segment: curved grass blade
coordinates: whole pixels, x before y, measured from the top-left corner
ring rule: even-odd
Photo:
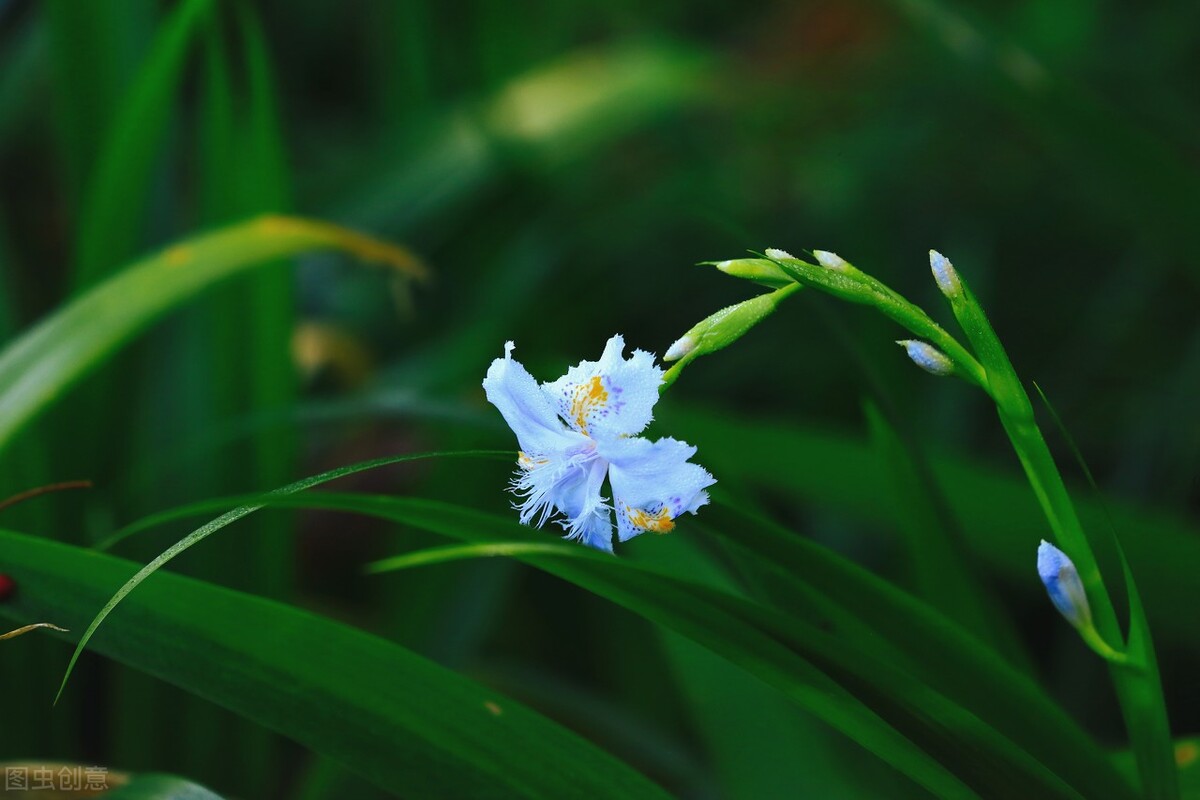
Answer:
[[[1001,621],[1001,613],[981,583],[976,565],[965,551],[954,520],[949,517],[939,488],[933,478],[923,456],[875,404],[868,402],[863,405],[871,438],[888,468],[892,501],[896,510],[895,523],[917,594],[927,602],[1011,659],[1019,656],[1019,643]]]
[[[410,277],[424,277],[425,270],[415,258],[402,249],[327,223],[280,216],[265,216],[183,241],[121,271],[24,333],[0,353],[0,450],[2,450],[17,432],[118,347],[163,314],[209,286],[253,266],[314,249],[341,249],[363,260],[389,264]]]
[[[901,664],[1032,752],[1063,778],[1089,795],[1100,794],[1115,796],[1129,790],[1109,762],[1107,754],[1026,675],[1003,661],[991,647],[938,611],[868,571],[766,519],[720,502],[708,509],[702,526],[781,578],[787,591],[780,599],[792,609],[813,605],[813,592],[820,592],[826,600],[815,604],[813,613],[828,614],[865,627],[862,643],[875,659]]]
[[[404,462],[437,457],[472,457],[497,455],[496,451],[455,451],[417,454],[380,458],[335,469],[297,481],[261,497],[261,502],[235,508],[186,536],[141,569],[114,594],[90,623],[76,647],[63,677],[55,702],[61,695],[82,652],[98,628],[122,600],[148,577],[178,555],[227,525],[260,509],[272,499],[308,489],[314,486],[364,471]]]
[[[1032,791],[1043,797],[1078,797],[1082,796],[1006,736],[928,684],[830,631],[836,621],[824,615],[788,616],[717,589],[576,547],[572,555],[520,555],[520,559],[618,603],[651,621],[686,635],[769,683],[921,785],[944,797],[974,797],[976,788],[985,793]],[[376,516],[472,543],[541,541],[539,536],[511,520],[435,502],[405,498],[320,493],[298,497],[281,495],[270,499],[271,506],[321,508]],[[1111,795],[1120,796],[1120,783],[1108,788]],[[196,505],[179,513],[196,513]]]
[[[847,774],[836,767],[832,757],[837,749],[814,720],[793,706],[779,704],[777,693],[751,675],[682,636],[663,631],[664,646],[682,687],[693,699],[692,713],[698,715],[722,780],[721,791],[735,798],[790,796],[858,796],[867,792],[858,774]],[[426,549],[369,564],[367,571],[375,574],[462,558],[483,558],[501,555],[578,552],[578,545],[523,542],[455,545]],[[792,764],[787,760],[801,750],[821,755]],[[744,746],[757,735],[755,747]]]
[[[1129,629],[1124,648],[1131,661],[1129,665],[1113,664],[1111,669],[1122,677],[1116,681],[1117,691],[1121,693],[1135,761],[1147,795],[1153,798],[1178,798],[1180,794],[1179,778],[1173,757],[1174,746],[1170,738],[1170,728],[1157,660],[1142,600],[1122,544],[1106,508],[1108,539],[1120,562],[1128,601]],[[1103,494],[1076,441],[1040,386],[1035,382],[1034,387],[1100,503],[1104,505]]]
[[[162,572],[128,599],[126,608],[94,643],[97,650],[119,662],[167,681],[255,721],[341,763],[387,791],[408,797],[585,798],[665,800],[669,795],[635,771],[577,735],[516,702],[382,638],[287,605],[177,575]],[[0,606],[0,618],[55,618],[70,626],[83,623],[116,587],[140,567],[133,562],[29,535],[0,531],[0,561],[23,588],[19,596]]]
[[[444,563],[459,560],[502,556],[507,557],[536,554],[572,556],[579,546],[572,544],[546,543],[515,541],[460,545],[452,545],[425,549],[373,562],[364,567],[364,571],[370,574],[377,574],[395,571],[413,567]]]
[[[519,559],[615,602],[653,622],[678,631],[755,674],[922,785],[943,797],[971,796],[1021,787],[1042,797],[1081,797],[1034,759],[962,707],[945,699],[937,689],[886,662],[876,660],[839,635],[835,620],[784,615],[728,593],[638,565],[578,548],[575,556],[521,555]],[[322,494],[302,498],[319,502],[323,507],[371,514],[471,543],[522,538],[536,542],[538,535],[509,519],[423,499]],[[930,755],[937,759],[940,768],[931,770]]]

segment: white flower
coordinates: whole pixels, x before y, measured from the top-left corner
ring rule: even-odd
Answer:
[[[567,532],[566,537],[605,551],[612,552],[612,511],[616,510],[618,538],[623,542],[645,531],[668,533],[681,513],[694,513],[709,500],[705,489],[716,481],[699,465],[688,463],[696,448],[668,437],[655,442],[635,436],[650,423],[663,375],[651,354],[636,349],[629,360],[623,357],[624,341],[619,334],[609,340],[599,362],[581,362],[556,381],[539,384],[520,363],[512,359],[513,342],[506,342],[504,357],[493,360],[483,384],[488,400],[496,406],[516,435],[521,448],[512,489],[522,500],[518,505],[521,523],[541,526],[553,516]],[[601,493],[606,476],[612,486],[612,503]]]

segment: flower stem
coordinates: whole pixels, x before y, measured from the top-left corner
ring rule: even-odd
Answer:
[[[1079,630],[1086,643],[1109,662],[1110,674],[1138,765],[1143,793],[1148,800],[1178,800],[1180,795],[1162,685],[1133,576],[1125,565],[1126,588],[1131,599],[1130,637],[1126,642],[1091,544],[1083,528],[1059,470],[1035,420],[1030,399],[995,332],[976,299],[965,284],[950,299],[955,314],[986,371],[985,390],[993,399],[1005,430],[1056,538],[1073,559],[1090,601],[1096,625]]]

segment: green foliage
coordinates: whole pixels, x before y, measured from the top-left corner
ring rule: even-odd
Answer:
[[[840,5],[398,3],[363,9],[314,3],[14,1],[0,4],[0,496],[87,478],[90,491],[44,494],[0,510],[1,633],[49,622],[0,642],[0,763],[98,763],[131,776],[111,797],[674,796],[694,798],[1193,797],[1200,704],[1185,689],[1200,660],[1195,410],[1200,366],[1190,234],[1200,200],[1191,140],[1200,118],[1192,87],[1200,14],[1194,4],[1035,3],[976,9],[935,0]],[[420,458],[515,445],[478,383],[511,338],[534,374],[557,375],[617,333],[662,357],[685,330],[650,436],[686,439],[717,480],[713,503],[663,537],[639,536],[610,560],[514,523],[505,467],[493,458]],[[1097,623],[1091,645],[1127,663],[1106,664],[1053,610],[1033,566],[1039,539],[1058,541],[1084,575]],[[945,357],[958,381],[928,379],[894,345],[897,323]],[[1024,383],[1044,385],[1080,442],[1042,435]],[[964,266],[945,308],[921,260],[932,245]],[[1087,452],[1096,500],[1059,469],[1061,451]],[[768,244],[777,249],[696,268],[696,261]],[[357,270],[344,255],[399,269]],[[69,663],[74,677],[52,706]]]
[[[6,347],[0,357],[0,400],[6,412],[0,424],[0,448],[7,443],[23,424],[45,410],[72,384],[96,367],[119,346],[162,315],[210,285],[246,269],[279,257],[319,248],[342,248],[364,259],[379,260],[416,275],[422,274],[418,265],[405,252],[333,226],[284,217],[269,216],[180,243],[125,270],[69,304]]]
[[[128,611],[96,645],[107,655],[182,687],[341,761],[386,789],[402,793],[487,795],[501,797],[557,797],[580,790],[597,797],[663,797],[661,790],[569,732],[503,696],[456,675],[392,643],[297,609],[182,577],[162,575],[128,600]],[[0,555],[22,589],[18,600],[1,608],[5,618],[47,617],[78,626],[111,589],[137,568],[132,562],[32,537],[0,531]],[[542,770],[538,755],[546,746],[561,754],[566,764],[562,770]]]

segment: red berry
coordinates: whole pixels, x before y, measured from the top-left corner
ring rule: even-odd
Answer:
[[[8,599],[14,594],[16,587],[15,581],[7,575],[0,574],[0,601],[4,601]]]

